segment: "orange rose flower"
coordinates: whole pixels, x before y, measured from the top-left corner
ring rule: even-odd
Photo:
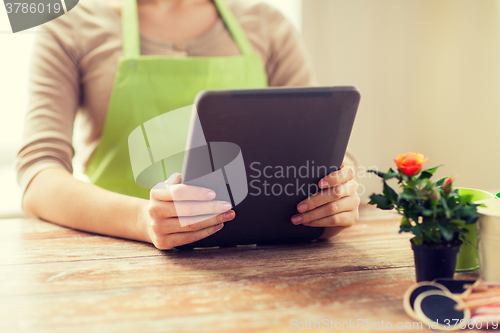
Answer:
[[[418,154],[410,152],[403,155],[399,154],[397,159],[394,159],[394,161],[400,170],[406,175],[411,177],[417,174],[422,168],[428,158],[424,158],[424,154]]]

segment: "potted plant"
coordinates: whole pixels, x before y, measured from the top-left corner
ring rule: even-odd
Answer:
[[[472,203],[472,195],[460,195],[453,187],[453,179],[449,177],[433,182],[431,178],[439,166],[430,169],[422,170],[423,166],[427,160],[423,155],[409,152],[393,160],[397,166],[397,172],[391,168],[385,173],[374,170],[368,171],[378,175],[383,180],[383,194],[371,194],[369,204],[375,205],[379,208],[385,210],[395,209],[402,217],[399,233],[410,232],[415,236],[410,240],[414,255],[417,282],[439,278],[453,278],[458,252],[467,232],[466,226],[475,224],[478,219],[477,204]],[[398,193],[386,182],[392,179],[396,179],[400,189]]]

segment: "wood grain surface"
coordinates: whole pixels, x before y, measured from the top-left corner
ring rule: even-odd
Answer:
[[[399,216],[363,206],[359,223],[329,241],[281,246],[252,246],[188,251],[160,251],[148,244],[84,233],[32,218],[0,219],[0,332],[275,332],[318,331],[328,326],[328,331],[381,332],[416,332],[429,331],[425,325],[418,327],[405,313],[402,306],[402,297],[407,288],[415,282],[413,256],[409,242],[410,235],[398,235]],[[294,324],[310,322],[316,329],[294,329]],[[475,272],[457,274],[457,278],[478,278]],[[406,324],[408,329],[395,329],[398,322]]]

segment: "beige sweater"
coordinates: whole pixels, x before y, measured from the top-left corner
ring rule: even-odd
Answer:
[[[118,61],[122,54],[121,27],[120,17],[104,0],[82,0],[72,11],[42,26],[35,42],[30,75],[30,95],[24,130],[23,143],[17,158],[18,181],[24,193],[25,189],[36,174],[47,168],[63,168],[71,172],[74,153],[72,138],[75,116],[79,113],[83,142],[76,143],[81,150],[85,168],[99,142],[105,119]],[[280,12],[268,5],[247,0],[230,0],[229,5],[245,31],[255,50],[261,58],[267,72],[270,86],[307,86],[315,83],[305,47],[299,34]],[[220,19],[209,31],[194,39],[181,43],[171,43],[154,40],[141,36],[141,54],[183,57],[188,56],[229,56],[239,54],[239,50]]]

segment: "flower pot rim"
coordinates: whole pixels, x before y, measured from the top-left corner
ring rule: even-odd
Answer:
[[[431,244],[425,243],[421,245],[416,245],[413,241],[416,237],[417,236],[410,238],[411,245],[417,247],[436,248],[448,248],[453,247],[460,246],[464,243],[459,239],[453,240],[450,242],[433,243]]]

